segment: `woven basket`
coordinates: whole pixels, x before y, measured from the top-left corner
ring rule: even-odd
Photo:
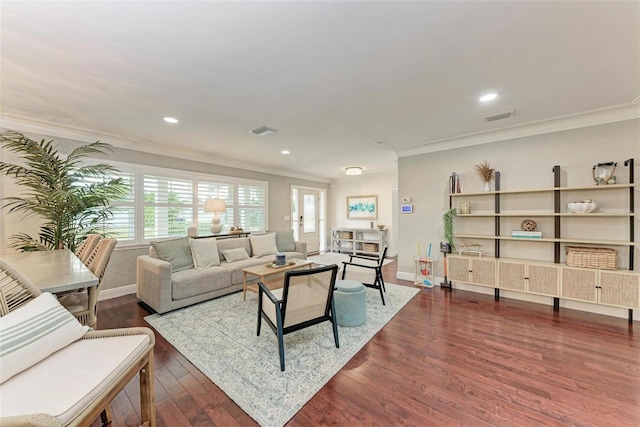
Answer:
[[[353,233],[350,231],[339,231],[339,238],[344,239],[352,239],[353,237]]]
[[[379,247],[378,244],[379,243],[363,243],[363,250],[369,252],[378,252]]]
[[[570,266],[588,268],[612,270],[617,270],[618,251],[608,248],[580,247],[572,246],[568,246],[565,248],[566,252],[566,264]]]

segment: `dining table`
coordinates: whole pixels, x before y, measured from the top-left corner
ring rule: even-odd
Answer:
[[[99,280],[85,264],[69,249],[58,249],[60,250],[38,251],[0,254],[0,258],[12,267],[42,292],[55,293],[93,287],[98,285]]]

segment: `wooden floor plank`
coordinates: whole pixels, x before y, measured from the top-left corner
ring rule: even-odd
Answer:
[[[426,425],[562,426],[566,425],[638,427],[640,421],[640,322],[565,309],[555,312],[548,306],[503,298],[495,302],[493,296],[457,290],[447,291],[437,288],[423,289],[368,343],[288,422],[287,426]],[[156,402],[159,426],[256,426],[255,422],[161,336],[156,335]],[[134,294],[99,302],[98,329],[139,325],[148,326],[143,318],[150,313],[138,303]],[[116,399],[113,427],[126,426],[139,419],[138,386],[134,379]],[[396,281],[396,262],[383,268],[387,281],[412,286],[410,282]]]

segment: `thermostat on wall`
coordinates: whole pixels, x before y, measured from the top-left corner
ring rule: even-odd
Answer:
[[[413,213],[413,205],[411,204],[405,204],[401,205],[401,213]]]
[[[403,197],[401,201],[404,204],[411,203],[411,201],[412,201],[410,197]]]

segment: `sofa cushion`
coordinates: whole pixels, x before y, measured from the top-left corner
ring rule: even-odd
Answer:
[[[221,262],[221,267],[228,269],[231,273],[231,281],[232,285],[242,284],[244,279],[244,274],[242,269],[268,263],[266,259],[262,258],[251,257],[251,258],[233,262],[229,262],[227,261]],[[247,281],[254,281],[255,277],[250,275],[247,276]]]
[[[296,250],[293,234],[293,229],[288,231],[281,231],[275,233],[277,249],[280,252],[292,252]]]
[[[39,413],[45,413],[57,418],[61,425],[67,425],[83,410],[106,388],[111,386],[116,377],[129,368],[132,362],[147,350],[149,343],[149,336],[145,334],[79,340],[50,355],[47,359],[20,373],[0,386],[0,394],[2,398],[2,417],[16,416]]]
[[[220,256],[220,260],[224,261],[225,259],[223,251],[230,249],[240,248],[244,248],[248,255],[252,257],[251,246],[249,239],[245,237],[241,237],[237,238],[232,238],[218,239],[217,242],[218,249]]]
[[[250,258],[247,252],[244,248],[233,248],[235,249],[230,249],[224,250],[222,251],[226,260],[229,262],[233,262],[242,260]]]
[[[190,244],[193,260],[194,268],[198,269],[207,267],[220,265],[220,260],[216,240],[215,238],[204,238],[202,239],[191,239]]]
[[[252,251],[252,255],[257,257],[261,257],[265,255],[276,254],[278,250],[276,243],[276,237],[274,233],[259,235],[253,235],[249,236],[251,244]]]
[[[205,269],[191,269],[178,272],[172,275],[172,294],[171,296],[173,300],[178,300],[214,291],[231,286],[231,272],[223,267],[213,266]]]
[[[190,238],[188,236],[183,238],[161,241],[152,241],[150,244],[154,249],[159,259],[169,262],[172,266],[172,271],[176,272],[194,267],[193,263],[193,259],[189,242]]]
[[[88,326],[81,325],[74,316],[62,306],[51,293],[43,293],[27,304],[0,318],[0,384],[45,359],[55,352],[81,338],[89,330]]]

